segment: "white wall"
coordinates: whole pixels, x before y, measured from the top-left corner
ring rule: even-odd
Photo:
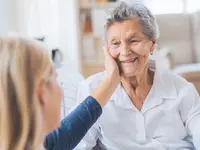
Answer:
[[[27,18],[26,20],[28,28],[27,35],[31,37],[37,37],[44,36],[46,37],[45,42],[50,46],[48,47],[54,48],[58,46],[58,32],[59,34],[58,27],[59,22],[58,17],[58,1],[56,0],[36,0],[32,1],[30,0],[30,2],[31,3],[27,4],[31,8],[27,9],[28,16],[23,16]]]
[[[81,71],[80,61],[80,59],[81,61],[79,48],[80,44],[80,38],[79,33],[80,35],[80,29],[78,21],[79,21],[79,16],[78,1],[76,0],[59,0],[59,6],[58,4],[59,10],[59,23],[60,21],[59,28],[59,42],[61,50],[63,51],[65,62],[70,64],[75,70]]]
[[[25,19],[19,22],[24,22],[22,26],[26,29],[28,25],[27,35],[31,37],[44,36],[46,37],[46,44],[51,48],[59,48],[62,52],[64,56],[64,62],[71,65],[74,69],[80,71],[80,54],[79,50],[80,42],[79,37],[80,39],[79,32],[80,34],[79,27],[79,17],[78,0],[33,0],[35,1],[27,0],[17,0],[25,3],[20,4],[21,9],[20,10],[20,16]],[[27,5],[24,8],[23,5]],[[29,14],[27,15],[24,14]]]
[[[17,8],[18,1],[16,0],[7,0],[8,4],[8,33],[13,32],[19,32],[20,30],[20,22],[19,18],[18,7]]]
[[[22,9],[18,6],[20,5],[20,0],[0,0],[0,31],[0,35],[5,35],[10,34],[14,32],[15,34],[16,32],[18,33],[22,31],[23,27],[23,22],[19,19],[21,19],[19,10]]]
[[[80,57],[80,53],[79,48],[80,44],[79,17],[78,0],[43,0],[42,2],[39,0],[31,1],[33,0],[0,0],[0,35],[6,35],[11,32],[16,32],[22,35],[34,37],[35,36],[40,36],[42,35],[47,36],[47,44],[49,44],[53,47],[57,47],[60,48],[64,55],[64,62],[69,64],[76,70],[81,71]],[[46,3],[49,2],[49,4]]]
[[[6,0],[0,0],[0,35],[6,35],[8,31],[8,1]]]

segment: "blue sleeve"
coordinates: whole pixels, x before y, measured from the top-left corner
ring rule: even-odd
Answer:
[[[60,127],[56,129],[48,135],[46,137],[44,145],[47,150],[72,150],[81,140],[94,123],[95,123],[102,113],[102,109],[100,105],[93,97],[89,96],[73,111],[66,117],[62,120],[61,125]]]

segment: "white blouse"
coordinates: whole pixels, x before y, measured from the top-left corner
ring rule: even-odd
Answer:
[[[98,143],[99,149],[116,150],[185,150],[200,149],[200,101],[199,96],[194,86],[180,77],[168,72],[161,72],[155,71],[154,83],[140,111],[134,106],[127,94],[120,84],[103,110],[103,114],[93,127],[92,127],[84,138],[74,150],[90,150]],[[93,89],[98,86],[104,75],[102,72],[86,79],[80,86],[78,94],[78,100],[81,101],[90,94]]]

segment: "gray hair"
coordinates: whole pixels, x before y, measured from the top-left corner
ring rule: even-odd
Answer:
[[[125,1],[119,1],[116,6],[109,14],[106,20],[105,27],[105,33],[107,32],[108,28],[115,22],[121,22],[126,20],[135,19],[139,19],[139,21],[142,27],[143,31],[143,32],[149,39],[153,41],[158,39],[159,37],[159,32],[158,25],[156,19],[149,9],[141,2],[137,0],[131,0],[127,1],[123,0]],[[106,38],[106,33],[105,35]]]

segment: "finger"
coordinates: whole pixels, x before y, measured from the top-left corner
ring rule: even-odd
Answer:
[[[109,48],[106,44],[104,47],[103,45],[104,53],[104,54],[106,58],[112,58],[112,57],[109,51]]]

